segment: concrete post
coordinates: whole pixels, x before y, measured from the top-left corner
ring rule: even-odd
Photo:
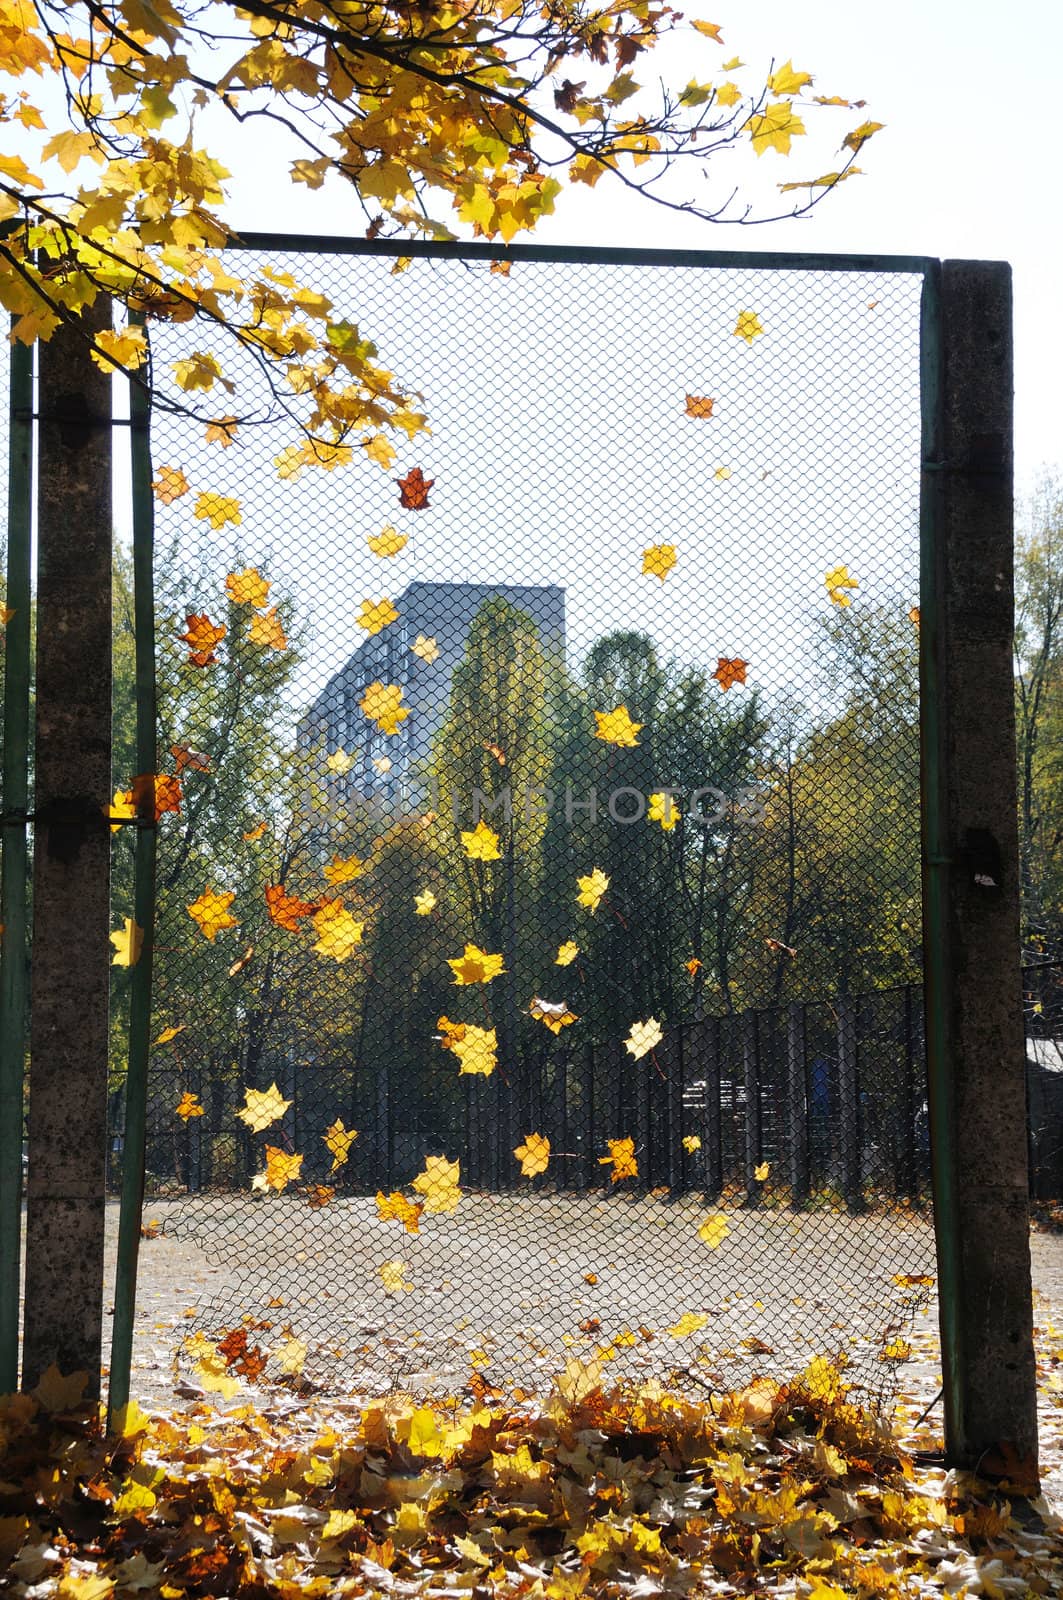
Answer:
[[[937,457],[925,464],[937,487],[931,583],[938,597],[927,646],[935,696],[936,737],[923,753],[937,788],[938,843],[928,837],[926,939],[931,1070],[943,1079],[931,1092],[936,1184],[942,1179],[938,1227],[948,1463],[1034,1486],[1037,1474],[1036,1384],[1032,1332],[1023,1021],[1019,931],[1019,889],[1013,684],[1012,373],[1011,276],[1006,263],[945,262],[940,281]]]
[[[111,794],[111,381],[91,362],[87,342],[73,330],[61,329],[40,351],[39,503],[34,880],[26,1273],[22,1387],[31,1389],[52,1361],[65,1373],[85,1369],[93,1398],[100,1392],[108,1044],[110,833],[103,810]],[[88,329],[110,326],[109,301],[85,319]]]

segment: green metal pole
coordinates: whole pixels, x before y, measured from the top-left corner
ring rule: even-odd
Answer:
[[[16,342],[10,349],[7,606],[13,613],[7,623],[3,718],[3,796],[4,818],[2,874],[0,878],[0,920],[4,929],[0,945],[0,1393],[13,1392],[18,1383],[22,1170],[27,973],[26,945],[28,852],[27,825],[29,716],[31,665],[31,588],[33,347]]]
[[[944,388],[940,262],[932,264],[924,276],[921,306],[922,471],[920,506],[920,646],[921,806],[923,846],[923,925],[925,1033],[944,1406],[946,1456],[951,1457],[958,1441],[964,1437],[962,1372],[961,1267],[951,1040],[951,970],[948,899],[949,870],[944,751],[944,601],[940,543]]]
[[[147,1103],[147,1087],[151,1024],[156,844],[153,784],[144,784],[140,790],[135,852],[134,920],[144,932],[140,958],[131,969],[128,1067],[126,1080],[122,1183],[108,1401],[108,1426],[113,1428],[129,1398],[139,1245],[142,1219]],[[156,771],[156,712],[152,469],[150,454],[150,401],[144,388],[130,384],[137,769],[141,775]]]

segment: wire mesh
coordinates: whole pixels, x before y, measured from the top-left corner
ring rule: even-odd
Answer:
[[[432,433],[395,441],[396,460],[284,479],[285,424],[207,428],[163,407],[154,414],[161,771],[180,781],[180,812],[161,828],[147,1185],[153,1214],[231,1269],[225,1291],[197,1310],[188,1351],[239,1371],[379,1390],[536,1389],[567,1365],[712,1388],[837,1357],[871,1398],[887,1393],[933,1271],[920,991],[918,690],[919,274],[647,266],[637,261],[431,259],[273,249],[226,257],[249,286],[269,267],[312,285],[424,402]],[[152,327],[156,384],[203,343],[194,324]],[[271,406],[250,361],[239,389]],[[116,838],[119,906],[129,841]],[[412,470],[431,486],[410,506]]]

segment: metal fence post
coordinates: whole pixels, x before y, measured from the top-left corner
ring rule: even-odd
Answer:
[[[940,1295],[947,1460],[985,1475],[1037,1478],[1036,1378],[1032,1334],[1013,687],[1011,271],[1006,264],[956,261],[928,273],[923,308],[924,460],[922,618],[924,921],[929,1087]]]

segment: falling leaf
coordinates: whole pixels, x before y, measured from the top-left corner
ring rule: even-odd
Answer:
[[[362,941],[366,922],[357,920],[345,909],[341,899],[325,903],[313,916],[313,924],[318,937],[312,948],[316,953],[330,957],[339,964],[348,959]]]
[[[765,937],[765,943],[769,950],[777,954],[784,954],[792,959],[796,959],[797,955],[797,948],[791,947],[780,941],[771,937]]]
[[[659,822],[664,831],[672,831],[678,824],[680,813],[672,794],[666,791],[650,793],[650,802],[646,820]]]
[[[606,713],[596,711],[593,713],[597,724],[594,737],[620,747],[632,747],[638,745],[637,734],[643,725],[632,720],[625,705],[621,705],[613,711]]]
[[[213,530],[219,530],[227,524],[240,525],[243,521],[239,500],[210,491],[204,491],[199,494],[195,503],[193,515],[196,519],[208,521]]]
[[[131,787],[131,795],[138,812],[142,809],[149,810],[154,820],[158,821],[166,813],[181,814],[182,787],[179,779],[173,775],[145,773],[134,776]]]
[[[326,768],[329,772],[341,775],[348,773],[354,765],[355,757],[346,753],[341,747],[327,756],[325,764]]]
[[[770,1170],[770,1164],[767,1162],[762,1162],[754,1168],[754,1178],[756,1182],[763,1182],[767,1180]]]
[[[407,509],[423,509],[429,507],[428,494],[436,479],[425,479],[422,469],[413,467],[403,478],[396,481],[400,490],[400,505]]]
[[[756,312],[742,311],[738,314],[737,322],[733,332],[734,336],[741,338],[751,345],[755,338],[765,332]]]
[[[738,84],[732,81],[727,81],[718,87],[715,92],[715,99],[719,105],[729,108],[738,103],[742,97],[742,92]]]
[[[747,671],[749,663],[741,658],[718,658],[717,668],[711,676],[720,684],[722,690],[726,691],[735,684],[745,684]]]
[[[382,558],[390,558],[402,551],[408,542],[408,535],[400,534],[392,525],[386,525],[379,534],[368,535],[366,542],[371,552]]]
[[[712,417],[715,402],[714,398],[685,394],[685,414],[691,417],[701,419],[708,419]]]
[[[248,831],[242,834],[243,840],[247,842],[255,842],[263,837],[267,830],[268,824],[264,819]]]
[[[237,419],[233,414],[207,422],[205,430],[205,440],[209,443],[218,443],[224,448],[231,446],[234,441],[237,430]]]
[[[642,552],[642,573],[657,576],[663,582],[676,563],[676,546],[668,543],[651,546]]]
[[[595,867],[590,874],[577,878],[578,890],[577,903],[595,912],[610,882],[609,877],[599,868]]]
[[[437,897],[431,890],[427,889],[415,894],[414,901],[415,914],[421,916],[429,915],[437,903]]]
[[[722,25],[692,19],[692,26],[700,33],[722,45],[721,31]]]
[[[730,1232],[728,1220],[722,1214],[717,1213],[707,1216],[697,1230],[698,1238],[711,1249],[717,1249]]]
[[[441,653],[435,638],[419,634],[410,648],[411,652],[417,656],[427,664],[433,664]]]
[[[813,77],[806,72],[798,71],[793,68],[792,60],[788,60],[785,65],[769,76],[767,82],[770,91],[780,96],[799,94],[802,88],[813,83]]]
[[[289,896],[283,886],[278,884],[266,884],[264,890],[264,895],[269,917],[274,924],[289,931],[299,932],[299,919],[313,915],[319,908],[319,903],[305,901],[293,896]]]
[[[564,966],[571,964],[579,953],[580,948],[574,941],[566,941],[560,945],[555,960],[555,965]]]
[[[328,1127],[322,1137],[333,1158],[332,1171],[336,1170],[347,1162],[351,1145],[358,1136],[357,1130],[347,1130],[344,1126],[342,1119],[338,1118]]]
[[[798,189],[813,188],[829,189],[855,176],[862,175],[862,170],[855,165],[842,170],[829,172],[811,180],[799,180],[778,184],[779,192],[791,192]],[[873,309],[877,302],[871,302],[868,309]]]
[[[844,591],[859,589],[859,582],[850,575],[847,565],[840,565],[831,569],[825,574],[824,581],[830,600],[837,606],[850,606],[852,597]]]
[[[212,942],[219,931],[238,925],[238,920],[230,914],[229,909],[235,897],[235,891],[215,891],[208,886],[198,898],[186,907],[189,914],[197,924],[204,936]]]
[[[647,1021],[633,1023],[629,1037],[625,1040],[625,1047],[635,1059],[640,1059],[659,1044],[663,1037],[663,1030],[658,1020],[651,1017]]]
[[[413,1180],[412,1187],[424,1197],[424,1210],[430,1214],[443,1214],[452,1212],[456,1209],[461,1197],[459,1185],[460,1161],[451,1162],[441,1156],[427,1156],[425,1162],[425,1170]]]
[[[250,1088],[245,1088],[245,1106],[235,1114],[253,1132],[261,1132],[285,1114],[292,1102],[284,1099],[274,1080],[266,1091],[261,1091]]]
[[[320,1209],[331,1203],[335,1196],[335,1188],[327,1185],[317,1184],[310,1184],[307,1190],[308,1204],[311,1209]]]
[[[175,1109],[175,1115],[185,1121],[203,1116],[205,1109],[194,1092],[190,1091],[185,1091]]]
[[[142,950],[144,931],[133,919],[126,917],[121,928],[111,933],[109,939],[116,949],[111,964],[130,968],[138,963]]]
[[[613,1166],[611,1177],[614,1183],[628,1177],[637,1177],[638,1170],[634,1147],[634,1142],[631,1138],[607,1139],[609,1155],[598,1159],[598,1164]]]
[[[211,771],[211,762],[209,756],[203,753],[175,743],[170,748],[176,764],[176,769],[178,774],[187,769],[198,772],[207,773]]]
[[[170,1042],[182,1032],[186,1030],[187,1024],[166,1027],[154,1041],[155,1046],[161,1046]]]
[[[393,735],[398,731],[399,724],[409,716],[409,708],[402,704],[403,687],[396,685],[385,685],[378,680],[367,686],[359,705],[365,716],[376,724],[384,734]]]
[[[226,576],[225,585],[228,596],[233,603],[246,604],[256,608],[262,607],[266,604],[271,583],[261,575],[255,567],[248,567],[239,572],[231,572]]]
[[[137,815],[137,810],[132,791],[115,790],[110,808],[104,807],[104,814],[110,819],[123,819],[128,820],[135,819]],[[111,832],[119,831],[122,825],[121,821],[111,820]]]
[[[345,858],[334,855],[331,862],[322,869],[323,876],[328,883],[334,887],[353,880],[362,874],[364,870],[364,863],[355,855]]]
[[[454,974],[454,980],[457,985],[467,985],[488,982],[505,971],[502,954],[489,954],[473,944],[465,944],[463,957],[447,960]]]
[[[909,608],[908,614],[908,620],[913,623],[917,630],[919,629],[921,617],[920,606],[914,605]]]
[[[694,1154],[701,1149],[702,1142],[700,1136],[696,1135],[688,1135],[683,1137],[682,1142],[683,1149],[689,1154]]]
[[[407,1281],[408,1264],[400,1260],[382,1263],[379,1270],[385,1291],[389,1293],[396,1293],[413,1290],[413,1284]]]
[[[287,650],[288,640],[278,615],[278,608],[275,606],[267,611],[253,615],[248,636],[251,643],[279,651]]]
[[[523,1142],[514,1149],[514,1155],[520,1163],[522,1176],[532,1177],[545,1171],[548,1165],[550,1153],[550,1142],[548,1138],[537,1133],[526,1134]]]
[[[454,1037],[449,1047],[459,1060],[459,1075],[477,1075],[490,1076],[497,1065],[497,1038],[495,1028],[487,1029],[470,1024],[464,1027],[461,1037]]]
[[[560,1033],[562,1028],[574,1024],[579,1017],[570,1009],[565,1001],[550,1002],[537,996],[530,1001],[528,1014],[544,1023],[555,1035]]]
[[[0,626],[5,628],[10,621],[16,614],[16,608],[7,607],[5,604],[0,607]]]
[[[384,1221],[393,1219],[399,1221],[407,1233],[418,1234],[420,1219],[424,1209],[423,1204],[411,1202],[400,1190],[385,1196],[381,1191],[376,1194],[377,1219]]]
[[[859,151],[863,144],[886,125],[872,121],[865,121],[845,137],[842,142],[843,147],[850,149],[855,153]]]
[[[689,1312],[682,1315],[676,1324],[666,1329],[667,1333],[674,1338],[688,1337],[704,1328],[708,1322],[708,1316],[702,1313]]]
[[[302,1154],[289,1154],[277,1147],[266,1145],[265,1149],[266,1159],[266,1182],[269,1187],[278,1191],[283,1190],[289,1182],[294,1182],[300,1177],[303,1158]]]
[[[400,615],[389,598],[384,597],[377,601],[363,600],[355,622],[371,636],[375,635],[396,620]]]
[[[254,944],[249,944],[239,958],[230,965],[227,972],[227,976],[231,978],[239,974],[249,963],[253,955],[255,947]]]
[[[506,764],[506,755],[499,745],[486,739],[482,741],[482,748],[492,755],[499,765],[504,767]]]
[[[684,964],[687,971],[694,978],[702,968],[704,962],[699,958],[692,958]]]
[[[227,633],[226,625],[214,625],[206,613],[198,614],[186,614],[186,632],[178,637],[189,646],[189,663],[198,667],[202,667],[216,663],[217,658],[213,648]]]
[[[366,455],[380,466],[386,470],[390,468],[396,459],[396,451],[386,436],[381,433],[376,433],[364,446]]]
[[[468,859],[488,861],[501,859],[502,854],[498,834],[484,823],[482,817],[472,831],[462,831],[460,835],[461,842]]]
[[[187,479],[181,469],[168,466],[160,466],[157,470],[157,474],[151,485],[156,498],[164,504],[169,504],[186,494],[190,488]]]

